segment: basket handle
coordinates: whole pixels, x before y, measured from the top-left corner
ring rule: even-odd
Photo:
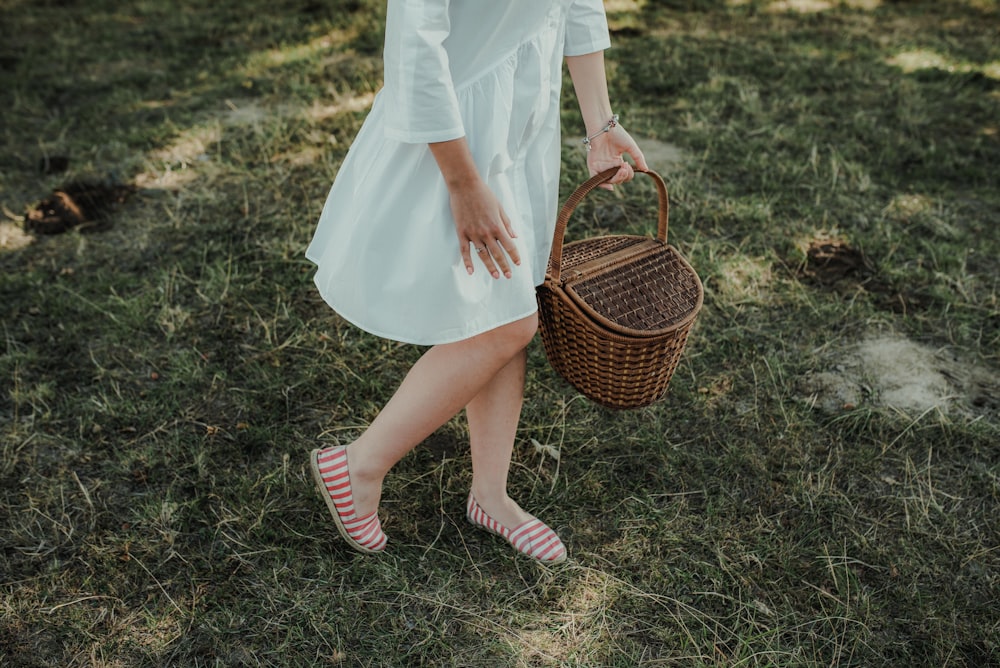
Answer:
[[[562,250],[566,227],[571,216],[577,205],[593,190],[613,177],[620,168],[614,167],[593,176],[577,188],[569,197],[560,211],[556,223],[552,247],[550,255],[550,274],[553,280],[559,281],[561,272]],[[659,201],[657,238],[666,244],[667,238],[669,211],[669,204],[668,195],[665,183],[661,176],[652,170],[643,171],[636,168],[635,173],[645,173],[653,179],[657,188]]]

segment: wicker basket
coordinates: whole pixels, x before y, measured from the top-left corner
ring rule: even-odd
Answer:
[[[576,206],[591,191],[618,171],[613,168],[586,181],[570,196],[558,216],[546,278],[537,290],[541,333],[545,352],[552,366],[576,389],[595,402],[614,409],[636,408],[651,404],[663,397],[703,300],[703,286],[692,267],[667,240],[669,205],[665,181],[653,171],[645,172],[656,182],[659,198],[658,229],[657,238],[623,235],[591,238],[563,245],[565,228]]]

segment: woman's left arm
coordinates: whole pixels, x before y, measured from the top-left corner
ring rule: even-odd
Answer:
[[[611,189],[611,185],[631,180],[634,175],[632,166],[622,156],[627,153],[640,170],[648,170],[645,158],[635,142],[619,123],[602,132],[611,122],[613,114],[609,98],[604,62],[603,50],[584,55],[567,56],[566,60],[583,117],[587,137],[591,137],[587,159],[590,175],[618,166],[620,171],[601,188]]]

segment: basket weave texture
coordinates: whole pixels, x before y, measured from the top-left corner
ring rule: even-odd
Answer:
[[[703,303],[703,286],[691,265],[667,241],[669,202],[664,180],[653,171],[645,172],[656,182],[659,199],[657,238],[627,235],[595,237],[563,245],[565,228],[574,210],[589,192],[612,177],[616,167],[593,177],[578,188],[565,203],[558,217],[546,278],[537,290],[540,328],[544,349],[552,367],[581,393],[597,403],[612,408],[623,409],[647,406],[662,398],[678,364],[694,320]]]

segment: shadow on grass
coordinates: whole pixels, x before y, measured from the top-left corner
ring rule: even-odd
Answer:
[[[820,414],[797,389],[797,379],[836,360],[867,334],[886,330],[996,366],[997,196],[989,177],[997,168],[995,47],[987,12],[970,3],[874,3],[870,9],[820,3],[822,11],[770,10],[809,3],[659,2],[608,4],[618,41],[608,60],[630,130],[679,144],[690,158],[671,173],[673,235],[706,279],[707,305],[666,403],[650,409],[614,415],[579,401],[549,370],[537,345],[530,352],[529,391],[511,479],[512,493],[565,535],[574,562],[552,572],[512,558],[506,545],[468,529],[461,513],[469,481],[465,426],[456,419],[401,464],[387,483],[383,507],[392,552],[374,561],[348,552],[326,519],[305,470],[305,453],[317,442],[349,441],[371,420],[420,351],[363,335],[332,316],[310,286],[311,267],[300,257],[333,175],[378,85],[382,2],[280,3],[2,3],[0,17],[12,36],[0,45],[3,131],[0,135],[0,201],[12,216],[71,177],[115,173],[142,188],[100,236],[72,232],[0,254],[4,346],[0,360],[0,590],[0,663],[7,665],[621,665],[674,662],[701,665],[986,665],[996,658],[997,524],[996,410],[900,412],[875,402]],[[652,193],[640,185],[581,207],[577,233],[643,226]],[[797,271],[822,244],[861,252],[866,272],[833,287],[811,283]],[[870,286],[877,279],[892,297],[916,290],[921,308],[890,309]],[[69,155],[68,172],[38,175],[40,158]],[[567,162],[564,186],[582,178],[582,167]]]

